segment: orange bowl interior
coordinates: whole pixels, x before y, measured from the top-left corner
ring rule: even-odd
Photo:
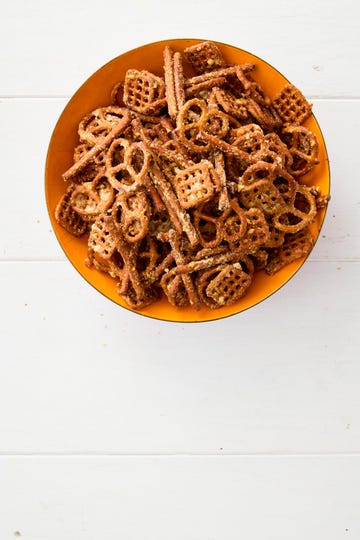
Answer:
[[[54,219],[54,210],[66,187],[61,175],[72,165],[73,151],[78,142],[78,125],[83,116],[96,108],[110,104],[110,91],[116,83],[123,80],[128,68],[145,69],[159,75],[163,74],[163,50],[166,44],[181,53],[188,46],[204,41],[199,39],[174,39],[148,44],[125,53],[109,62],[93,74],[79,89],[69,101],[56,124],[49,145],[45,173],[45,184],[46,200],[51,223],[61,247],[72,264],[89,283],[109,299],[126,309],[130,309],[117,294],[115,280],[109,276],[94,269],[89,269],[84,262],[87,255],[87,237],[77,238],[66,232]],[[223,318],[244,311],[270,296],[287,282],[294,275],[304,262],[304,257],[287,266],[274,275],[269,277],[263,270],[256,273],[252,284],[246,295],[235,304],[214,310],[204,307],[198,312],[190,308],[175,308],[164,298],[137,313],[156,319],[181,322],[200,322]],[[230,45],[216,42],[220,48],[228,63],[239,63],[250,62],[255,64],[256,68],[252,75],[261,85],[270,98],[274,97],[288,81],[282,74],[266,62],[250,53]],[[319,165],[300,179],[303,184],[320,186],[322,194],[328,194],[330,187],[330,175],[328,157],[323,137],[316,118],[312,115],[304,124],[315,133],[319,143]],[[312,237],[317,240],[325,215],[325,210],[320,210],[311,228]]]

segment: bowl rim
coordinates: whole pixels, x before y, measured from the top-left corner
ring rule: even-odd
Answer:
[[[295,261],[296,268],[280,284],[252,303],[239,309],[236,307],[239,301],[233,305],[229,313],[221,313],[222,308],[212,310],[205,308],[207,313],[216,315],[211,317],[181,319],[182,308],[175,308],[166,301],[171,314],[174,310],[179,314],[178,318],[159,316],[149,313],[145,310],[135,310],[111,297],[102,290],[88,277],[82,272],[66,249],[65,243],[61,239],[59,234],[60,226],[56,223],[50,203],[50,183],[48,177],[48,172],[52,155],[54,140],[63,120],[74,102],[98,74],[121,60],[125,55],[132,55],[142,50],[161,45],[172,44],[180,44],[210,41],[218,45],[235,50],[239,53],[244,53],[280,76],[284,83],[290,83],[289,79],[277,68],[259,56],[247,50],[231,44],[212,39],[190,38],[168,38],[143,44],[126,51],[111,59],[94,71],[77,89],[68,100],[55,123],[48,145],[45,162],[45,196],[47,211],[54,234],[66,258],[85,281],[94,289],[108,300],[120,307],[135,315],[140,315],[145,318],[165,322],[182,324],[199,323],[210,323],[236,316],[246,312],[250,309],[256,307],[282,289],[299,271],[308,260],[319,239],[328,211],[328,203],[322,210],[321,217],[317,224],[317,231],[311,248],[308,254]],[[328,151],[321,127],[313,111],[311,117],[319,132],[321,139],[320,143],[324,154],[326,170],[327,195],[331,193],[331,171]],[[196,315],[195,309],[191,311]]]

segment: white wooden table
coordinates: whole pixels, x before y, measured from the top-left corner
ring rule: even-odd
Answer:
[[[0,130],[1,134],[0,261],[1,318],[0,323],[0,540],[56,540],[335,540],[360,538],[360,366],[359,356],[360,184],[359,179],[360,83],[358,60],[360,50],[358,3],[353,0],[304,0],[295,4],[279,0],[251,2],[184,0],[176,4],[158,0],[117,1],[39,0],[2,0],[0,26]],[[117,55],[147,42],[176,37],[196,37],[226,42],[255,53],[279,69],[308,96],[323,131],[330,157],[332,198],[318,244],[298,274],[275,295],[251,310],[222,321],[197,325],[168,324],[142,317],[113,305],[84,282],[64,256],[51,229],[44,198],[44,161],[53,127],[69,98],[91,73]]]

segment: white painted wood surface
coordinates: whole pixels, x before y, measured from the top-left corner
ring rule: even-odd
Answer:
[[[360,80],[357,62],[360,47],[358,4],[352,0],[291,3],[280,0],[245,3],[185,0],[180,3],[64,0],[60,2],[14,0],[2,4],[0,24],[0,155],[1,159],[0,238],[0,540],[108,540],[116,538],[127,540],[333,540],[360,539],[360,365],[359,354],[360,188],[358,167],[360,120]],[[255,53],[279,69],[314,103],[314,111],[322,129],[330,157],[332,198],[318,244],[298,274],[275,295],[253,309],[231,319],[199,325],[170,324],[147,319],[114,306],[85,283],[66,260],[51,230],[44,199],[44,165],[48,142],[57,119],[71,95],[93,71],[122,52],[148,42],[172,37],[200,37],[230,43]]]

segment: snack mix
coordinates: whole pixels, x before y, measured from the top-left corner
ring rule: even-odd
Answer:
[[[73,165],[63,174],[67,189],[55,209],[56,221],[74,236],[88,235],[88,255],[85,262],[89,267],[107,273],[115,279],[118,293],[130,308],[140,310],[165,295],[171,305],[181,308],[189,305],[198,310],[204,305],[213,309],[232,304],[244,296],[252,283],[255,271],[262,270],[272,275],[291,262],[308,254],[314,244],[309,228],[319,209],[327,205],[328,197],[321,195],[319,188],[303,185],[300,178],[318,164],[318,142],[315,135],[303,124],[311,114],[311,106],[297,88],[288,83],[273,100],[251,76],[256,67],[252,64],[228,65],[217,44],[207,41],[187,48],[182,55],[166,46],[163,53],[163,73],[156,75],[145,70],[129,69],[124,80],[115,85],[109,97],[109,105],[92,111],[81,120],[78,130],[79,144],[75,149]],[[184,64],[194,75],[185,77]]]

